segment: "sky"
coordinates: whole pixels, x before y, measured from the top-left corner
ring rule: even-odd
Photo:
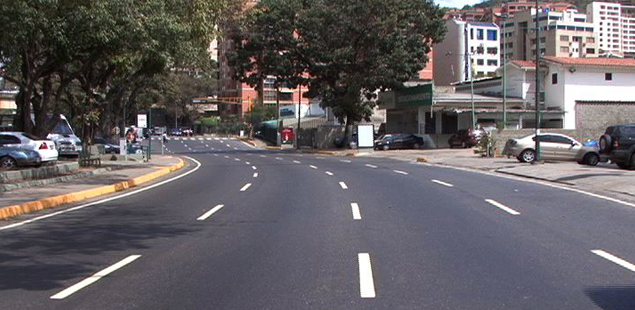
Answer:
[[[460,8],[467,4],[471,5],[482,2],[482,0],[434,0],[434,2],[438,4],[442,7],[445,7]]]

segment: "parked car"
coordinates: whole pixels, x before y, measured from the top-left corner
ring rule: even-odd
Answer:
[[[540,158],[545,160],[568,161],[576,161],[579,163],[594,166],[600,161],[599,150],[597,147],[589,146],[584,146],[579,142],[572,138],[561,134],[545,133],[540,135],[540,149],[541,151]],[[503,155],[515,156],[520,162],[529,162],[534,161],[536,155],[535,146],[535,135],[530,135],[525,137],[508,140],[503,151]]]
[[[19,132],[0,132],[0,147],[8,147],[26,149],[38,152],[41,158],[42,163],[49,163],[57,161],[58,157],[58,152],[53,141],[42,139],[27,133]]]
[[[72,128],[65,117],[60,114],[60,118],[53,130],[47,137],[47,139],[51,140],[55,143],[59,156],[79,156],[83,149],[82,145],[82,141],[75,134]]]
[[[103,137],[95,137],[94,141],[93,139],[93,144],[98,145],[102,145],[104,148],[106,154],[119,154],[120,152],[120,145]]]
[[[465,129],[459,130],[449,138],[448,143],[451,149],[452,148],[459,146],[463,148],[470,148],[476,146],[480,142],[481,138],[484,134],[484,130],[480,129],[469,129]]]
[[[38,152],[31,150],[19,148],[7,147],[0,147],[0,168],[5,169],[10,169],[21,166],[40,166],[42,162],[41,158]]]
[[[600,154],[606,159],[616,163],[621,169],[635,169],[635,124],[625,124],[623,125],[617,125],[608,127],[605,131],[605,134],[600,137],[599,144]]]
[[[424,144],[423,138],[412,134],[387,134],[380,137],[375,141],[374,145],[374,149],[379,150],[384,150],[404,148],[412,148],[416,149],[421,148]]]
[[[170,130],[170,135],[173,136],[182,136],[183,134],[183,133],[180,128],[174,128]]]

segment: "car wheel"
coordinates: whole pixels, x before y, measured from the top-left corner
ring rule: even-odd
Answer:
[[[383,150],[389,150],[390,149],[389,145],[384,145],[383,148]]]
[[[608,153],[611,151],[612,147],[612,140],[610,135],[606,134],[602,136],[599,141],[600,152],[604,153]]]
[[[596,166],[598,163],[600,159],[598,154],[593,153],[589,153],[584,156],[583,163],[590,166]]]
[[[17,167],[17,161],[14,159],[10,157],[2,157],[4,158],[0,159],[0,167],[4,169],[11,169]]]
[[[522,162],[526,162],[526,163],[534,161],[535,159],[536,154],[534,150],[528,149],[522,152],[519,157]]]

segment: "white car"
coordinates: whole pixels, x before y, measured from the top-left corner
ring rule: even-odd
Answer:
[[[58,152],[53,141],[41,139],[28,133],[18,132],[0,132],[0,146],[7,147],[12,147],[26,149],[35,151],[39,153],[42,162],[44,163],[57,161],[58,157]]]

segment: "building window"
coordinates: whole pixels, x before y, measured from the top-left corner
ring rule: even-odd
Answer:
[[[557,73],[553,73],[552,76],[552,85],[556,85],[558,82],[558,78]]]
[[[565,53],[569,53],[569,47],[563,46],[561,47],[560,48],[560,52]]]
[[[563,42],[568,42],[569,40],[569,36],[565,35],[561,35],[560,37],[560,41]]]
[[[593,37],[587,37],[586,40],[587,43],[595,43],[595,38]]]
[[[546,38],[545,37],[541,37],[540,39],[540,43],[545,43],[546,42]]]
[[[482,59],[477,59],[477,65],[484,65],[484,60]]]
[[[477,54],[484,54],[484,47],[482,46],[478,46],[476,50],[477,50]]]
[[[477,29],[477,40],[482,40],[484,39],[483,34],[483,29]]]
[[[498,48],[494,47],[488,47],[487,49],[487,53],[490,54],[497,54],[498,52]]]
[[[493,60],[489,59],[491,60],[487,60],[487,65],[490,66],[498,66],[498,60]]]
[[[497,30],[487,30],[487,40],[492,41],[496,41],[498,39],[497,36]]]
[[[472,27],[470,30],[470,39],[473,40],[474,38],[474,30]]]
[[[605,73],[605,81],[612,81],[612,73]]]
[[[595,54],[595,49],[593,48],[587,48],[586,50],[586,54]]]

